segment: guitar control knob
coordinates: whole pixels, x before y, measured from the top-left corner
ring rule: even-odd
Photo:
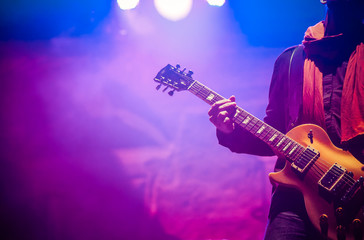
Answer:
[[[343,224],[344,216],[344,211],[342,207],[338,207],[335,212],[336,214],[336,218],[338,225],[339,225]]]
[[[336,210],[336,212],[337,216],[342,217],[344,213],[343,210],[343,208],[342,207],[338,207]]]
[[[363,239],[363,227],[362,223],[360,219],[355,219],[352,221],[353,227],[354,240],[355,239]]]
[[[172,90],[167,93],[171,96],[173,96],[175,90]]]
[[[338,225],[336,229],[337,231],[337,239],[340,240],[345,240],[346,236],[345,232],[345,228],[341,225]]]
[[[324,238],[327,237],[328,233],[328,216],[326,214],[322,214],[320,217],[320,223],[321,233]]]

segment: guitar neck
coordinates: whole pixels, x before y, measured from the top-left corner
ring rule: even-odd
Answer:
[[[288,160],[293,161],[299,155],[303,152],[305,148],[301,145],[287,136],[254,116],[241,108],[237,107],[235,115],[232,119],[235,123],[266,143],[276,152],[286,157]],[[189,86],[188,90],[195,95],[210,105],[212,105],[218,101],[225,99],[225,98],[210,89],[199,82],[195,81]]]

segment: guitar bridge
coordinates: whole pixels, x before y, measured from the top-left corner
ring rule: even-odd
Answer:
[[[347,204],[354,201],[357,201],[357,198],[363,199],[364,195],[364,179],[362,176],[356,181],[353,179],[352,174],[348,173],[345,168],[335,163],[322,177],[318,182],[322,196],[329,201],[334,200],[338,201],[342,204]]]
[[[364,197],[364,178],[362,177],[360,177],[346,192],[340,200],[346,203],[351,201],[357,197],[357,196],[361,196],[362,200]]]
[[[334,206],[339,208],[344,209],[343,215],[336,219],[344,224],[348,224],[352,221],[363,206],[364,200],[364,179],[362,176],[357,180],[354,179],[352,173],[347,172],[345,168],[336,163],[322,176],[318,183],[320,195],[327,201],[334,204]]]

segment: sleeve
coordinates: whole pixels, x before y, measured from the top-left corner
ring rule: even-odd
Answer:
[[[284,51],[277,59],[275,63],[269,91],[269,102],[266,111],[266,115],[264,118],[264,122],[275,128],[281,132],[286,133],[287,100],[289,64],[292,53],[295,47],[293,47]],[[249,154],[261,156],[271,156],[275,155],[269,146],[241,127],[237,126],[231,134],[226,134],[218,130],[217,131],[217,137],[220,144],[230,149],[232,152]]]

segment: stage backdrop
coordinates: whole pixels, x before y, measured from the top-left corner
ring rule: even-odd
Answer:
[[[275,158],[265,158],[232,153],[218,144],[214,127],[209,121],[207,113],[209,106],[187,91],[176,93],[171,97],[161,88],[158,92],[153,77],[167,64],[178,64],[194,71],[193,77],[226,97],[235,95],[239,105],[260,118],[264,117],[271,75],[275,59],[287,46],[255,45],[250,42],[230,8],[208,8],[201,2],[186,20],[179,22],[170,22],[147,10],[150,6],[129,12],[121,12],[113,5],[108,15],[89,32],[75,36],[65,31],[50,37],[30,39],[17,39],[12,35],[0,44],[1,148],[0,171],[1,194],[0,225],[2,239],[43,239],[62,240],[99,239],[206,240],[210,239],[249,240],[262,239],[268,215],[271,187],[267,175],[273,168]]]

